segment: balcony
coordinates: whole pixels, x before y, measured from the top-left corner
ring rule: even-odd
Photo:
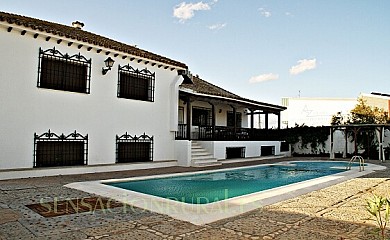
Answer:
[[[178,124],[178,130],[175,135],[176,140],[193,140],[216,141],[279,141],[284,140],[279,129],[264,129],[242,128],[238,127],[216,126],[200,126],[192,127],[190,132],[187,124]]]

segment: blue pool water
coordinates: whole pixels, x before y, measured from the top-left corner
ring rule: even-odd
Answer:
[[[178,201],[193,204],[203,204],[215,202],[234,197],[248,194],[303,181],[346,171],[347,162],[323,161],[315,161],[311,162],[305,161],[300,162],[292,162],[291,166],[276,165],[260,166],[249,168],[222,171],[206,173],[201,173],[182,176],[157,178],[142,180],[137,180],[124,182],[106,183],[111,186]]]

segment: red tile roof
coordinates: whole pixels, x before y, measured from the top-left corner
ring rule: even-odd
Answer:
[[[140,49],[136,47],[119,42],[105,37],[70,26],[50,22],[33,18],[0,11],[0,22],[5,22],[34,30],[48,33],[73,40],[75,40],[102,47],[125,53],[135,56],[148,59],[167,64],[183,68],[188,68],[185,64],[159,55]]]

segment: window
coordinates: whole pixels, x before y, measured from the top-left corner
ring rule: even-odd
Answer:
[[[226,159],[239,158],[245,158],[245,147],[227,147],[226,150]]]
[[[192,125],[195,126],[210,126],[212,118],[211,111],[210,109],[204,108],[193,107],[192,112]]]
[[[275,155],[275,146],[261,146],[261,156],[268,156]]]
[[[67,136],[63,134],[58,135],[49,131],[40,135],[34,134],[34,167],[47,167],[66,166],[85,165],[87,164],[88,150],[88,135],[83,136],[75,131],[75,132],[68,135]]]
[[[155,77],[155,73],[151,73],[150,71],[146,69],[140,70],[132,68],[129,64],[122,67],[119,65],[118,87],[117,96],[120,98],[132,99],[137,100],[148,101],[153,102],[154,100]]]
[[[234,127],[234,116],[233,112],[229,111],[228,113],[227,111],[227,126],[230,127]],[[240,112],[236,112],[236,127],[241,127],[242,125],[242,114]]]
[[[75,92],[84,93],[90,93],[90,79],[91,59],[87,59],[83,56],[79,54],[71,56],[67,54],[63,54],[54,48],[43,51],[40,47],[39,52],[39,70],[37,87],[51,89]]]
[[[138,137],[136,136],[133,137],[126,132],[125,134],[119,137],[117,134],[116,139],[117,157],[116,162],[119,163],[140,162],[153,161],[153,137],[147,136],[149,135],[144,134]]]

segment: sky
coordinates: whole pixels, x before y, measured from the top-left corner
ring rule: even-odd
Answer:
[[[170,0],[119,0],[113,1],[89,0],[0,0],[0,11],[13,13],[67,25],[76,20],[85,23],[84,30],[98,34],[185,63],[193,74],[207,81],[246,98],[280,105],[283,97],[357,98],[360,93],[380,92],[390,94],[390,0],[384,0],[218,0],[192,1]]]

